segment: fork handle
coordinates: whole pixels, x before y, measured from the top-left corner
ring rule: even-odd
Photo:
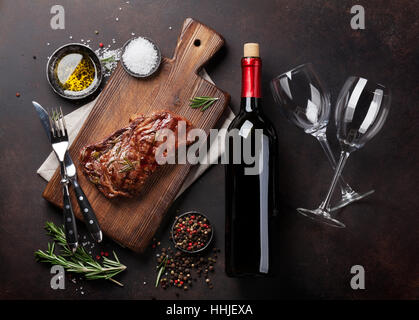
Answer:
[[[60,182],[62,182],[63,188],[63,212],[65,231],[66,240],[69,247],[74,254],[78,246],[77,232],[77,228],[75,218],[70,199],[68,184],[68,180],[64,179]]]
[[[101,229],[94,212],[86,196],[75,178],[72,182],[76,195],[78,203],[84,218],[84,220],[88,230],[95,241],[99,243],[101,242],[103,237]]]

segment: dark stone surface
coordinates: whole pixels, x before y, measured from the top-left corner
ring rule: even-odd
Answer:
[[[413,1],[358,1],[366,9],[366,30],[354,31],[350,27],[352,1],[249,1],[245,0],[179,1],[93,1],[59,1],[66,9],[66,30],[50,29],[50,8],[57,1],[19,1],[0,2],[0,244],[0,298],[47,299],[99,298],[134,299],[324,298],[364,299],[385,298],[419,298],[418,245],[419,241],[418,160],[419,87],[417,82],[419,47],[418,3]],[[217,85],[231,94],[233,110],[238,111],[240,91],[240,59],[244,41],[260,42],[263,61],[264,111],[273,120],[279,135],[281,182],[281,214],[277,222],[275,238],[276,277],[272,279],[239,280],[227,278],[223,271],[223,249],[213,278],[214,290],[198,285],[188,292],[156,289],[153,284],[155,277],[154,250],[140,256],[121,248],[108,239],[98,249],[105,251],[115,250],[129,269],[117,279],[125,283],[124,289],[103,281],[73,283],[67,278],[67,290],[55,291],[48,285],[51,277],[48,266],[34,262],[33,252],[39,248],[45,248],[48,238],[41,228],[48,219],[60,224],[62,214],[40,197],[46,183],[34,173],[51,150],[30,102],[36,100],[49,107],[60,105],[67,114],[82,104],[63,100],[54,94],[46,82],[45,67],[48,55],[56,48],[70,40],[91,39],[95,49],[100,41],[108,45],[114,37],[119,47],[131,36],[131,32],[153,38],[160,46],[165,56],[171,56],[183,21],[187,17],[193,17],[210,26],[225,37],[226,45],[207,68]],[[374,188],[377,192],[366,200],[346,208],[335,215],[348,225],[346,229],[338,230],[320,225],[296,214],[294,208],[298,206],[313,207],[319,203],[327,188],[332,173],[318,144],[310,137],[286,122],[273,102],[268,87],[269,80],[275,75],[310,60],[331,91],[333,102],[347,75],[361,75],[384,83],[393,89],[393,102],[389,117],[381,133],[362,150],[353,154],[344,173],[354,189],[364,191]],[[224,173],[222,165],[212,167],[175,203],[157,237],[167,242],[169,224],[177,211],[196,209],[208,215],[215,225],[217,246],[224,248]],[[366,290],[352,290],[350,286],[350,267],[356,264],[363,265],[366,271]],[[328,133],[333,146],[337,150],[332,120]]]

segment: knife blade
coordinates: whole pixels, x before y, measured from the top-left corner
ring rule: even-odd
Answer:
[[[38,103],[34,101],[32,101],[32,103],[36,110],[42,125],[46,133],[49,140],[50,142],[51,140],[50,134],[51,132],[50,123],[48,114],[44,108]]]
[[[96,217],[94,212],[85,194],[79,184],[77,178],[76,168],[70,156],[68,150],[65,155],[64,161],[65,167],[65,172],[67,177],[73,186],[76,194],[76,198],[84,218],[87,228],[92,236],[97,242],[101,242],[103,238],[103,235]],[[40,119],[42,125],[47,135],[49,140],[51,141],[50,132],[50,123],[48,114],[44,108],[38,103],[32,100],[32,103],[36,110]]]
[[[47,112],[40,104],[35,101],[31,101],[36,110],[42,125],[45,131],[50,142],[51,142],[51,139],[50,134],[51,130],[48,113]],[[69,155],[68,150],[65,155],[65,161],[69,163],[71,162],[72,164],[72,161]]]

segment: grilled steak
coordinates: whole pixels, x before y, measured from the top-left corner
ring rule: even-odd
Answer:
[[[157,148],[165,141],[158,141],[162,139],[156,139],[156,133],[162,129],[171,129],[175,135],[175,142],[173,146],[170,146],[174,152],[180,143],[178,135],[178,126],[180,121],[185,121],[186,125],[186,135],[192,127],[191,123],[183,118],[168,111],[156,111],[151,116],[138,115],[131,117],[129,126],[125,128],[120,129],[104,140],[99,143],[87,146],[81,150],[80,157],[81,165],[84,173],[98,188],[107,198],[114,198],[119,196],[126,197],[132,197],[138,195],[143,187],[145,182],[159,166],[155,158]],[[191,144],[190,140],[182,143]]]

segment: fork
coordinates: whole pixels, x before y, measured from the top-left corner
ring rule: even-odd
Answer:
[[[48,114],[51,129],[50,136],[52,147],[60,163],[61,179],[61,184],[63,188],[63,213],[66,239],[69,247],[74,254],[78,246],[78,236],[76,223],[72,205],[70,200],[69,187],[70,182],[67,176],[64,162],[64,158],[69,145],[68,135],[62,111],[60,107],[60,111],[54,109]]]

